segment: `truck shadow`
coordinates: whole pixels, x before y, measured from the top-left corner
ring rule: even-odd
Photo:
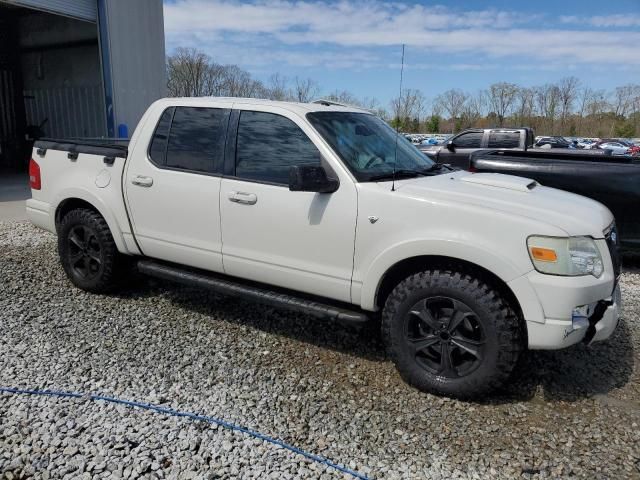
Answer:
[[[606,341],[596,343],[590,346],[580,344],[559,351],[532,351],[527,353],[516,369],[512,382],[501,392],[486,403],[503,403],[530,400],[538,393],[546,400],[555,400],[572,402],[583,398],[606,394],[627,384],[632,377],[635,358],[632,332],[628,324],[622,320],[613,336]]]
[[[625,321],[621,322],[614,335],[607,341],[588,346],[581,344],[560,351],[537,351],[527,352],[519,363],[511,381],[503,390],[476,402],[483,404],[501,404],[528,401],[540,396],[545,400],[572,401],[608,393],[627,384],[632,375],[635,358],[632,331]],[[121,293],[121,298],[162,296],[181,308],[222,321],[251,328],[371,361],[385,363],[390,361],[385,352],[378,325],[354,326],[262,305],[232,297],[223,296],[198,289],[183,287],[153,279],[136,282],[136,288]]]

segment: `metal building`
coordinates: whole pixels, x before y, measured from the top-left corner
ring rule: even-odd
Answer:
[[[164,34],[162,0],[0,0],[0,169],[25,169],[33,137],[76,138],[115,138],[129,135],[150,103],[165,95],[166,83]]]

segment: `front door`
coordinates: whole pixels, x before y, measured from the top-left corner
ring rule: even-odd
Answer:
[[[338,174],[310,137],[321,145],[316,133],[307,125],[285,110],[256,106],[254,110],[242,110],[239,115],[235,159],[230,176],[223,177],[220,194],[223,240],[223,254],[225,273],[238,277],[349,302],[350,293],[357,208],[357,194],[353,181]],[[300,164],[322,164],[330,173],[341,180],[338,190],[333,193],[293,192],[288,189],[289,166]]]
[[[124,185],[133,228],[139,245],[144,255],[151,257],[214,271],[223,272],[222,263],[219,200],[222,167],[226,135],[231,104],[227,108],[200,108],[183,106],[171,107],[163,112],[151,140],[149,150],[144,157],[132,158],[126,172]]]
[[[472,153],[482,147],[483,131],[470,131],[461,134],[453,138],[454,150],[453,152],[449,151],[445,145],[439,153],[439,162],[453,165],[453,166],[467,170],[469,167],[469,158]]]

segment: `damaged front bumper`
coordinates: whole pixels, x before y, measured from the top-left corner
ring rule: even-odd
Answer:
[[[527,322],[529,345],[529,349],[561,349],[581,342],[589,344],[607,339],[614,333],[622,313],[622,305],[620,288],[617,284],[612,294],[608,297],[587,305],[576,306],[573,311],[571,319],[546,319],[545,323]]]
[[[592,314],[588,318],[589,324],[583,339],[583,342],[590,344],[594,342],[605,340],[610,337],[615,330],[619,322],[620,317],[622,313],[622,301],[620,287],[621,286],[617,285],[612,296],[608,299],[600,300],[595,306]]]

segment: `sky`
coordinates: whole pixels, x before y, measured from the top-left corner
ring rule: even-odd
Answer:
[[[249,2],[230,0],[164,0],[165,34],[168,55],[178,47],[194,47],[208,54],[218,63],[238,65],[266,83],[276,71],[286,77],[314,78],[320,85],[323,93],[347,90],[359,97],[376,97],[384,106],[398,94],[402,43],[405,47],[404,88],[418,88],[429,98],[453,87],[473,92],[496,82],[506,81],[525,86],[534,86],[556,81],[565,76],[577,76],[583,85],[608,90],[629,83],[640,83],[640,0],[556,0],[498,1],[454,0],[434,2],[338,0],[330,1],[264,0]]]

